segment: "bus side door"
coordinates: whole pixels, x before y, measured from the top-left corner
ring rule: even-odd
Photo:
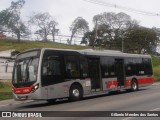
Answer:
[[[97,58],[89,58],[89,72],[91,80],[91,87],[92,91],[99,91],[101,87],[101,83],[100,68],[100,60]]]
[[[126,81],[125,75],[124,62],[124,60],[122,59],[115,59],[115,69],[117,78],[118,86],[124,86],[125,84],[125,79]]]

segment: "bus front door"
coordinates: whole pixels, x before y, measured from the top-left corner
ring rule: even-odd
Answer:
[[[115,64],[116,74],[117,78],[118,86],[124,86],[125,84],[125,79],[126,81],[125,75],[124,64],[124,60],[122,59],[115,59]]]
[[[99,91],[100,91],[101,82],[99,81],[101,81],[100,78],[100,64],[99,59],[97,59],[91,58],[93,59],[89,59],[89,71],[91,72],[89,72],[91,80],[91,87],[92,91],[96,91],[94,92]]]

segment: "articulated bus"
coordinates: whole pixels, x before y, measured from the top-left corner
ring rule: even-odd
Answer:
[[[44,48],[40,49],[34,49],[23,52],[17,55],[15,62],[12,81],[13,87],[12,91],[15,100],[46,100],[51,103],[57,99],[64,98],[68,98],[73,101],[78,100],[84,97],[105,94],[115,91],[124,90],[128,90],[137,91],[140,87],[149,85],[154,82],[153,75],[151,56],[147,55],[130,54],[114,51],[105,51],[83,50],[69,50],[59,49]]]

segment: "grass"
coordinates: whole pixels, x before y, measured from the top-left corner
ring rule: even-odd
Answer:
[[[69,49],[78,49],[78,50],[82,49],[86,49],[89,47],[77,45],[70,45],[59,43],[50,42],[34,41],[24,41],[18,42],[15,40],[0,40],[0,51],[2,51],[10,49],[14,49],[20,51],[24,51],[29,49],[38,48],[54,48]]]
[[[11,83],[9,82],[0,82],[0,101],[3,100],[14,98],[12,96],[11,87]]]
[[[12,99],[13,97],[11,92],[0,92],[0,101],[3,100]]]

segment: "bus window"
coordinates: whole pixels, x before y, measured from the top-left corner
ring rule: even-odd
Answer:
[[[144,72],[145,75],[152,75],[153,74],[152,70],[152,66],[151,59],[147,58],[143,58]]]
[[[102,75],[103,78],[115,77],[116,76],[115,71],[115,63],[114,62],[115,58],[113,57],[101,57],[101,61]]]
[[[135,59],[136,63],[136,69],[137,75],[144,75],[144,66],[142,60],[142,58],[137,58]]]
[[[136,64],[134,58],[126,58],[125,60],[125,64],[126,76],[129,76],[136,75]]]
[[[48,58],[43,61],[43,75],[61,75],[60,64],[60,60],[58,56],[49,56]]]
[[[77,56],[66,56],[65,59],[65,64],[66,78],[79,78],[80,77],[79,62],[79,57]]]
[[[84,57],[80,57],[80,65],[81,77],[84,78],[88,77],[88,62],[86,58]]]

